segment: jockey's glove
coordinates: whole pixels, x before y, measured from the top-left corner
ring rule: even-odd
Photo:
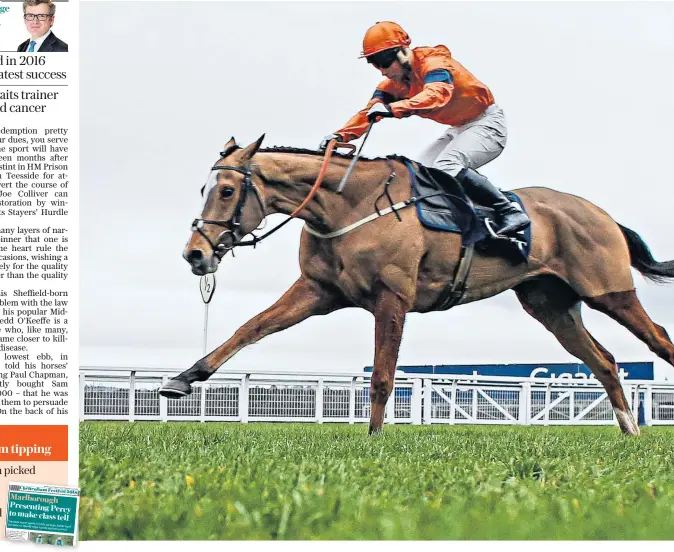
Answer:
[[[374,122],[382,118],[386,118],[395,117],[389,105],[384,103],[378,102],[371,107],[367,114],[367,118],[369,122]]]
[[[329,142],[334,139],[338,141],[339,142],[343,142],[343,138],[340,135],[336,134],[330,134],[326,136],[325,136],[321,142],[318,149],[321,150],[325,150],[327,147]]]

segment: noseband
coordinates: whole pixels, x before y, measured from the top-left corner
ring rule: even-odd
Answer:
[[[228,221],[202,219],[198,218],[193,221],[191,230],[200,234],[210,245],[214,253],[220,257],[224,256],[227,252],[237,246],[250,245],[254,245],[262,239],[253,235],[253,239],[248,241],[243,241],[235,236],[235,232],[241,225],[242,212],[248,197],[249,192],[253,191],[264,216],[265,213],[265,206],[260,192],[251,179],[250,163],[246,168],[231,166],[213,166],[211,170],[228,170],[235,171],[244,175],[243,183],[240,195],[232,218]],[[225,228],[214,243],[203,230],[204,226],[208,224],[215,225]],[[222,242],[224,237],[229,235],[232,237],[232,242],[229,246]]]

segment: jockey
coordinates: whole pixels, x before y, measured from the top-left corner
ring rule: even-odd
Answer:
[[[388,117],[401,118],[416,115],[449,125],[446,131],[422,152],[419,161],[424,165],[439,169],[456,178],[473,200],[494,210],[499,220],[498,234],[510,234],[526,228],[530,223],[529,218],[484,176],[475,170],[500,155],[506,145],[507,133],[504,112],[495,104],[491,91],[453,58],[446,46],[408,48],[412,40],[398,24],[391,22],[378,22],[365,33],[362,56],[386,77],[377,87],[367,106],[350,119],[343,128],[328,136],[321,142],[320,149],[324,149],[332,138],[345,143],[364,135],[369,123]]]

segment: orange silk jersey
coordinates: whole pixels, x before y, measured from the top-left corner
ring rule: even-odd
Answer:
[[[395,117],[400,118],[415,115],[453,126],[459,126],[473,120],[483,113],[494,101],[491,91],[451,56],[451,52],[447,47],[441,45],[434,47],[417,47],[412,50],[412,70],[403,83],[396,83],[387,78],[378,85],[374,95],[365,108],[352,117],[343,128],[335,132],[348,141],[359,138],[368,127],[367,113],[371,106],[378,102],[388,103]]]

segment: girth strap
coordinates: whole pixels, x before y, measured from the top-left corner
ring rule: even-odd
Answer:
[[[467,246],[462,246],[460,254],[459,262],[455,270],[454,277],[451,285],[444,290],[434,305],[428,310],[446,310],[457,305],[465,294],[467,278],[471,269],[474,254],[475,244]]]

